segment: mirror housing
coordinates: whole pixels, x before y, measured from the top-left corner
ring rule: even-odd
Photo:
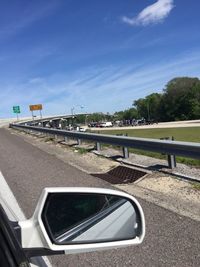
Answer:
[[[115,190],[96,188],[79,188],[81,187],[65,188],[45,188],[40,197],[34,213],[31,219],[19,222],[21,229],[21,235],[22,247],[27,251],[36,250],[39,255],[56,254],[62,252],[66,254],[78,253],[94,251],[140,244],[143,240],[145,235],[145,221],[143,211],[138,201],[132,196],[123,192]],[[93,203],[91,208],[88,203]]]

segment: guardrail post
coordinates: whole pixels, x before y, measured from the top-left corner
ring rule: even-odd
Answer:
[[[77,138],[79,139],[77,139],[78,145],[81,145],[82,142],[81,139]]]
[[[176,166],[176,156],[174,155],[167,155],[168,159],[168,166],[171,170],[172,169],[176,168],[177,164]],[[172,136],[171,140],[174,141],[174,137]]]
[[[64,140],[67,144],[68,140],[68,137],[66,136],[65,135]]]
[[[101,143],[97,142],[96,143],[96,149],[99,153],[101,150]]]
[[[57,134],[55,134],[54,137],[55,140],[59,139],[58,138]]]
[[[123,156],[125,159],[129,158],[129,151],[128,147],[124,147],[122,148],[123,152]],[[126,136],[128,136],[127,132],[125,135]]]
[[[123,147],[122,150],[123,148],[123,156],[125,159],[129,158],[129,151],[127,147]]]
[[[168,166],[171,170],[172,169],[176,167],[176,160],[175,155],[167,155],[168,159]]]

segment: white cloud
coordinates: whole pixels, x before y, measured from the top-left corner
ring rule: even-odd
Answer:
[[[153,24],[162,22],[169,14],[173,8],[174,7],[173,0],[158,0],[157,2],[153,4],[148,6],[141,11],[136,17],[130,18],[125,16],[121,18],[123,22],[133,26],[137,25],[141,25],[145,26],[149,24]]]

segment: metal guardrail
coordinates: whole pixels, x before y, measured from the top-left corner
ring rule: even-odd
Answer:
[[[200,159],[200,143],[186,142],[175,141],[169,140],[162,140],[142,138],[138,138],[123,136],[117,136],[101,134],[89,133],[85,133],[73,131],[68,131],[64,130],[47,128],[41,127],[28,126],[16,124],[10,124],[10,127],[14,128],[19,129],[29,130],[39,132],[50,134],[57,136],[61,136],[66,137],[75,138],[78,140],[84,140],[96,142],[100,148],[100,143],[120,146],[124,148],[134,148],[154,152],[156,152],[168,155],[168,161],[171,168],[175,167],[175,161],[174,156],[180,156],[192,158],[196,159]]]

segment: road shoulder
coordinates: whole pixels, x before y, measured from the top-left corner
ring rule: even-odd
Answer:
[[[148,174],[143,178],[131,184],[125,184],[115,185],[115,187],[147,201],[169,210],[197,221],[200,221],[200,190],[196,190],[191,183],[179,179],[174,176],[173,177],[167,174],[160,173],[157,171]],[[10,130],[10,132],[22,137],[26,141],[46,152],[50,154],[80,170],[89,174],[94,173],[105,173],[121,164],[110,159],[101,157],[91,152],[83,153],[79,153],[78,148],[63,144],[50,140],[47,143],[45,138],[41,138],[41,136],[34,136],[28,135],[22,132]]]

